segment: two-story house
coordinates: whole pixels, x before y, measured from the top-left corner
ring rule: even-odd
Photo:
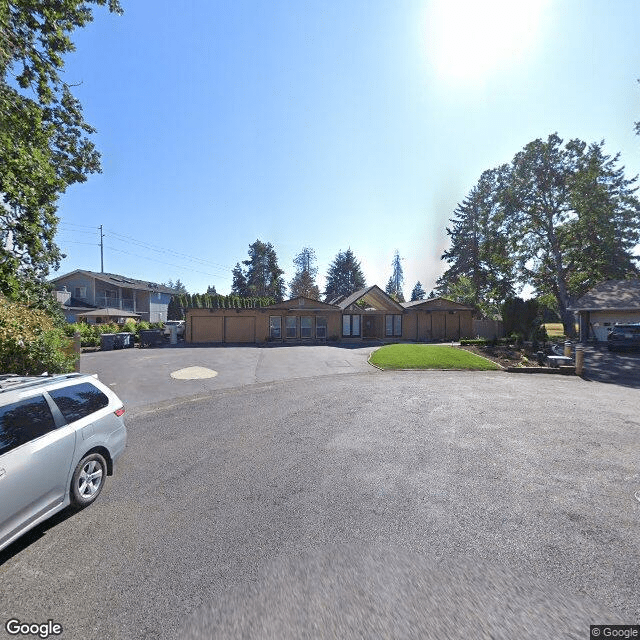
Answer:
[[[79,269],[52,279],[56,291],[62,292],[66,289],[74,303],[74,313],[67,315],[67,319],[72,322],[77,320],[77,316],[83,313],[77,309],[81,305],[86,305],[85,312],[91,312],[93,318],[113,317],[115,310],[120,310],[125,317],[128,313],[150,322],[165,322],[167,318],[167,309],[172,296],[176,292],[165,286],[120,275]],[[95,312],[101,310],[105,312],[102,316]]]

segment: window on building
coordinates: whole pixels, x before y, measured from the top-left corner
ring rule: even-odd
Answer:
[[[301,338],[312,338],[312,317],[305,316],[300,318],[300,334]]]
[[[270,316],[270,337],[273,339],[281,339],[281,316]]]
[[[316,338],[326,339],[327,335],[327,321],[326,317],[316,317]]]
[[[360,336],[360,315],[353,315],[347,314],[343,316],[343,336]]]
[[[287,316],[285,319],[285,336],[288,338],[297,338],[297,318],[294,316]]]
[[[75,287],[74,290],[74,297],[75,297],[79,299],[86,299],[87,295],[87,288],[85,287]]]
[[[385,334],[388,338],[393,336],[398,337],[402,336],[402,315],[398,314],[392,315],[385,315]]]

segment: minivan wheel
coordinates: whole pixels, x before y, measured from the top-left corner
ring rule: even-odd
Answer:
[[[78,464],[74,472],[71,485],[71,501],[74,506],[78,508],[84,508],[93,502],[99,495],[103,487],[107,472],[107,467],[105,459],[99,453],[93,453],[84,457]]]

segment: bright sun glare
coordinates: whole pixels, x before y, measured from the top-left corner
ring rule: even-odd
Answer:
[[[427,16],[427,47],[430,63],[441,78],[451,82],[480,82],[493,72],[512,67],[534,48],[539,34],[539,27],[546,4],[546,0],[432,0]]]

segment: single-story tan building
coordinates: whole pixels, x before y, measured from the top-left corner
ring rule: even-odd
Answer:
[[[262,308],[248,309],[189,309],[186,314],[185,339],[191,343],[245,343],[327,341],[357,342],[370,339],[426,341],[453,340],[472,336],[472,308],[440,298],[400,304],[375,285],[356,292],[350,296],[336,299],[326,303],[303,297],[299,297]]]
[[[612,327],[617,323],[640,323],[640,279],[630,279],[628,280],[612,280],[601,283],[592,289],[576,302],[570,309],[578,314],[580,331],[580,340],[585,342],[590,339],[594,339],[599,342],[605,342]]]

